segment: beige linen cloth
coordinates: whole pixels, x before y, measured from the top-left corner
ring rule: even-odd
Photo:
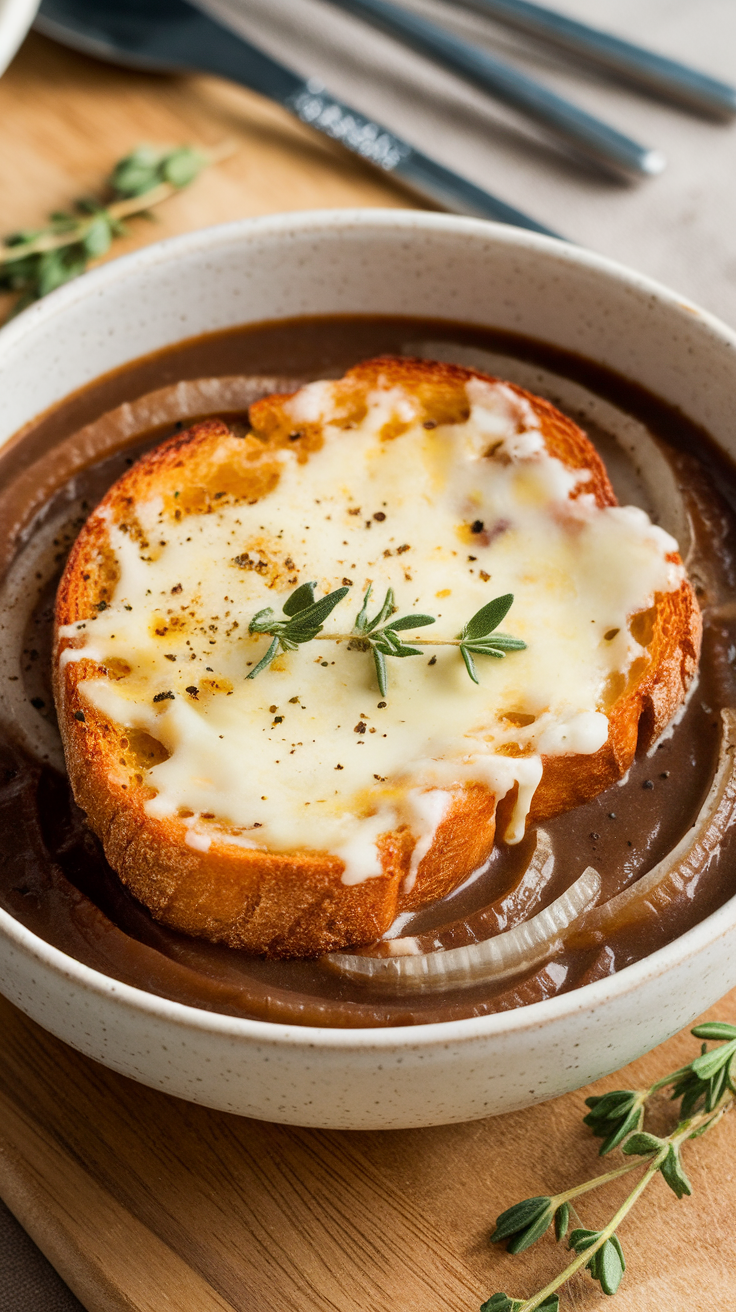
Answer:
[[[575,160],[537,127],[389,37],[321,0],[196,0],[204,7],[302,74],[319,77],[333,93],[457,171],[569,238],[664,282],[736,326],[736,123],[718,123],[661,101],[496,24],[450,0],[401,0],[405,7],[441,23],[457,35],[518,66],[643,143],[661,148],[669,165],[660,177],[635,184],[620,183]],[[727,81],[736,82],[736,0],[560,0],[558,9],[691,64]]]

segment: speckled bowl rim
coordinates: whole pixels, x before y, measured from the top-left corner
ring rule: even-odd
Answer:
[[[562,1018],[593,1011],[607,1002],[637,990],[646,982],[691,959],[736,928],[736,894],[721,907],[675,940],[615,974],[546,1000],[484,1016],[423,1024],[369,1028],[306,1026],[240,1017],[189,1006],[125,983],[81,963],[40,938],[0,907],[0,932],[27,955],[92,994],[106,996],[130,1010],[156,1016],[181,1027],[282,1046],[350,1051],[443,1045],[534,1029]],[[556,239],[499,224],[457,216],[406,210],[345,209],[308,211],[233,221],[168,239],[114,260],[51,294],[0,330],[0,352],[6,344],[18,344],[45,320],[64,314],[67,307],[94,295],[132,272],[231,243],[234,238],[263,234],[275,236],[329,229],[382,228],[441,230],[493,239],[514,249],[529,249],[547,253],[552,264],[584,266],[669,307],[675,315],[696,315],[719,341],[734,350],[736,371],[736,333],[715,316],[660,283],[603,256]]]

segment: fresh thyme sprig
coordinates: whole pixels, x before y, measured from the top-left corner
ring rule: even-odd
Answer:
[[[248,633],[270,635],[273,640],[264,656],[246,677],[252,679],[270,664],[281,651],[295,650],[299,645],[313,640],[347,642],[348,649],[370,652],[373,657],[378,685],[382,696],[387,696],[388,684],[386,657],[402,658],[422,654],[419,647],[408,644],[399,636],[401,632],[435,624],[435,617],[421,613],[392,618],[398,609],[392,588],[388,588],[382,605],[372,620],[367,613],[373,585],[368,586],[351,633],[322,634],[323,622],[350,589],[344,586],[315,601],[314,592],[317,583],[307,582],[296,589],[283,605],[284,620],[276,618],[272,607],[261,610],[250,620]],[[477,685],[478,678],[473,656],[483,654],[503,659],[508,651],[523,650],[527,645],[521,640],[495,631],[513,603],[513,594],[506,594],[490,601],[473,615],[456,638],[412,638],[412,644],[458,647],[470,677]]]
[[[693,1028],[693,1035],[707,1041],[719,1041],[719,1046],[709,1049],[704,1041],[698,1058],[643,1090],[618,1090],[585,1100],[590,1110],[583,1120],[603,1140],[599,1152],[604,1155],[620,1144],[623,1153],[637,1159],[557,1195],[528,1198],[508,1209],[497,1218],[491,1242],[507,1241],[507,1251],[518,1254],[536,1242],[553,1224],[558,1242],[567,1234],[572,1200],[642,1166],[646,1167],[635,1187],[602,1230],[590,1230],[579,1225],[569,1234],[568,1247],[577,1254],[567,1267],[536,1295],[522,1300],[498,1291],[482,1304],[481,1312],[559,1312],[559,1289],[579,1270],[586,1267],[606,1295],[615,1295],[627,1266],[616,1230],[654,1177],[659,1173],[679,1200],[693,1191],[680,1159],[683,1144],[713,1128],[736,1099],[736,1027],[723,1022],[707,1022]],[[680,1102],[678,1122],[671,1134],[662,1138],[641,1129],[647,1102],[658,1090],[671,1086],[671,1099]]]
[[[392,588],[388,587],[383,605],[371,621],[368,617],[368,605],[373,587],[369,585],[364,596],[362,607],[355,620],[354,635],[349,642],[349,649],[370,651],[373,655],[378,685],[382,696],[387,696],[388,680],[386,656],[401,658],[422,654],[418,648],[407,644],[399,637],[399,632],[436,623],[435,617],[420,613],[392,619],[397,609]]]
[[[162,149],[142,144],[116,164],[107,182],[111,199],[105,203],[93,197],[85,197],[76,201],[71,211],[52,212],[47,227],[19,231],[7,237],[0,247],[0,290],[20,293],[8,317],[13,317],[29,305],[85,271],[90,260],[106,255],[113,239],[128,234],[124,220],[136,215],[149,217],[151,209],[194,181],[205,167],[229,157],[236,148],[231,143],[223,143],[209,152],[185,145]]]
[[[346,585],[315,601],[314,595],[315,582],[308,582],[299,586],[289,597],[282,607],[286,620],[273,620],[274,612],[270,606],[258,612],[249,623],[249,634],[268,634],[273,640],[264,656],[246,678],[252,679],[270,664],[280,651],[286,652],[314,639],[321,632],[324,621],[349,590]]]

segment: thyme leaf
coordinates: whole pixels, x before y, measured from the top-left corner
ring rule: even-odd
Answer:
[[[506,594],[490,601],[474,614],[464,627],[459,637],[460,650],[469,676],[475,683],[479,683],[476,666],[473,659],[473,655],[485,655],[501,659],[505,657],[507,651],[520,650],[527,646],[524,642],[504,634],[493,633],[498,625],[508,612],[513,602],[513,594]]]
[[[274,638],[265,655],[246,677],[252,679],[270,664],[279,653],[297,649],[302,644],[313,640],[321,632],[324,621],[350,589],[344,586],[315,601],[314,594],[316,583],[310,582],[302,585],[288,598],[282,609],[286,619],[274,619],[274,610],[269,607],[258,612],[250,621],[248,631],[252,634],[266,634]]]

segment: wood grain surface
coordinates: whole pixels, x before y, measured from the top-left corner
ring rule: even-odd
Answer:
[[[421,207],[421,202],[378,171],[297,122],[289,113],[246,90],[209,77],[164,77],[115,68],[68,51],[32,33],[0,83],[0,170],[1,188],[0,233],[39,225],[51,211],[68,206],[79,195],[97,194],[113,163],[140,143],[214,145],[227,139],[239,147],[231,159],[207,171],[195,184],[156,209],[154,222],[133,220],[129,237],[116,241],[108,259],[159,239],[218,222],[274,212],[347,206]]]
[[[487,1242],[495,1215],[521,1197],[562,1188],[596,1171],[596,1143],[581,1125],[584,1093],[503,1117],[453,1127],[386,1133],[317,1132],[263,1124],[189,1105],[132,1083],[81,1057],[0,1001],[0,1194],[91,1312],[470,1312],[495,1289],[529,1294],[565,1262],[549,1237],[523,1256],[511,1258]],[[155,226],[138,221],[115,255],[156,238],[244,215],[326,206],[415,204],[406,193],[253,95],[207,78],[156,78],[108,68],[32,36],[0,84],[2,229],[35,225],[82,193],[96,190],[113,161],[139,142],[213,144],[225,138],[236,140],[239,152],[159,210]],[[619,1312],[697,1312],[732,1306],[736,1265],[732,1224],[736,1208],[736,1116],[685,1151],[695,1198],[678,1202],[659,1179],[621,1230],[630,1265],[615,1304]],[[684,1034],[598,1087],[602,1089],[646,1082],[692,1057],[696,1042]],[[580,1205],[585,1223],[596,1226],[608,1217],[624,1187],[620,1182]],[[580,1275],[566,1298],[567,1308],[588,1310],[606,1301],[587,1275]],[[736,1022],[736,991],[711,1013]]]
[[[326,1132],[270,1125],[190,1105],[111,1073],[46,1034],[7,1003],[0,1000],[0,1194],[90,1312],[388,1312],[473,1312],[496,1289],[529,1296],[566,1263],[550,1236],[523,1255],[513,1258],[488,1243],[495,1215],[522,1197],[561,1190],[598,1172],[597,1142],[582,1125],[584,1091],[513,1114],[467,1124],[410,1131]],[[695,1194],[679,1203],[659,1178],[621,1228],[629,1267],[615,1303],[618,1312],[699,1312],[732,1306],[735,1271],[733,1225],[736,1202],[736,1116],[730,1116],[716,1131],[685,1148],[685,1163]],[[691,1059],[698,1047],[686,1031],[629,1068],[592,1088],[639,1087]],[[583,1223],[595,1228],[606,1222],[628,1190],[625,1179],[580,1202]],[[584,1274],[575,1277],[565,1306],[592,1310],[603,1301],[598,1287]],[[736,1021],[736,990],[708,1015]],[[655,1108],[653,1128],[662,1129],[672,1113],[664,1101]]]

